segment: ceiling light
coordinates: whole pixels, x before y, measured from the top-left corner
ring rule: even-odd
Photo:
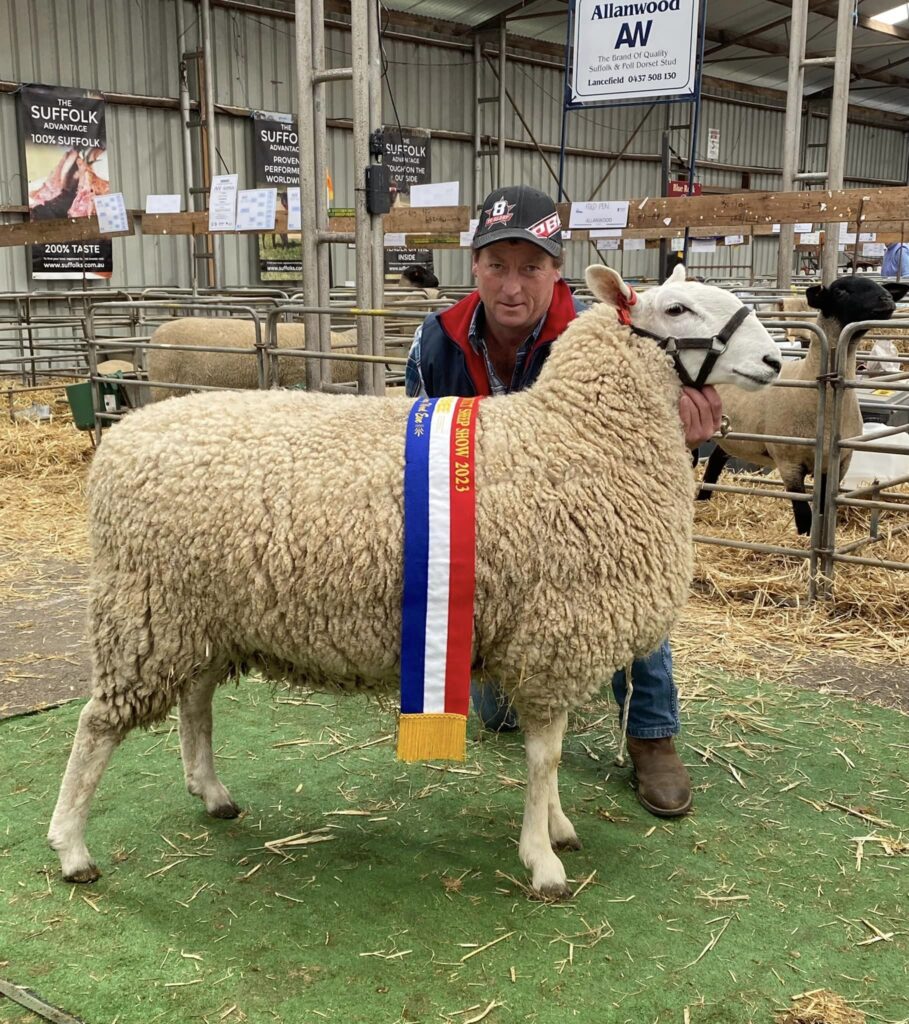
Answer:
[[[893,25],[905,21],[909,21],[909,3],[902,3],[890,9],[871,16],[872,20],[879,21],[889,25]]]

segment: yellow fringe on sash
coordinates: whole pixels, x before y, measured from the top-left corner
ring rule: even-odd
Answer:
[[[399,718],[397,750],[397,759],[404,761],[433,760],[438,759],[464,761],[466,756],[466,716],[446,713],[402,714]]]

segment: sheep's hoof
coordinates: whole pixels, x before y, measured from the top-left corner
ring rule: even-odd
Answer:
[[[101,877],[102,873],[95,863],[90,865],[68,875],[63,876],[64,881],[71,883],[85,884],[95,882]]]
[[[577,851],[582,849],[582,842],[576,837],[572,837],[552,842],[552,849],[555,851]]]
[[[237,818],[241,812],[242,808],[232,801],[221,804],[207,811],[211,817],[228,820]]]
[[[551,883],[535,888],[535,892],[542,898],[548,901],[560,901],[570,899],[573,894],[572,889],[565,883]]]

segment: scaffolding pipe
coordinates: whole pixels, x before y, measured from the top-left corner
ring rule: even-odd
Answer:
[[[832,190],[843,189],[845,157],[851,60],[853,41],[853,18],[856,0],[838,0],[838,8],[834,78],[828,127],[827,162],[827,189]],[[839,223],[827,223],[821,263],[821,278],[824,285],[829,286],[837,277],[839,228]]]
[[[365,189],[365,170],[370,161],[369,123],[370,119],[369,70],[370,53],[369,38],[369,0],[351,0],[351,49],[353,70],[352,89],[355,227],[356,245],[356,300],[359,308],[372,308],[372,234]],[[373,355],[373,322],[371,318],[360,316],[356,320],[358,352],[363,355]],[[364,364],[358,369],[358,389],[361,394],[372,394],[373,370]]]
[[[209,191],[207,205],[210,205],[212,179],[215,175],[217,147],[216,132],[212,40],[210,0],[202,0],[200,13],[202,48],[204,71],[204,91],[203,103],[208,169],[208,180],[204,184]],[[217,289],[223,287],[223,273],[220,261],[217,257],[215,239],[212,235],[212,261],[213,267],[212,282]]]
[[[370,136],[382,127],[382,61],[379,16],[379,4],[368,3],[368,111],[367,130]],[[370,214],[367,222],[371,240],[371,307],[380,310],[384,305],[384,222],[382,217]],[[379,357],[384,356],[384,318],[378,315],[372,321],[372,356]],[[385,374],[383,365],[376,363],[372,368],[370,394],[385,395]]]
[[[320,303],[318,276],[318,256],[317,187],[314,152],[317,148],[314,94],[314,62],[313,25],[324,16],[322,0],[296,0],[295,35],[297,79],[297,117],[299,156],[299,174],[301,194],[301,289],[306,307],[317,307]],[[323,364],[319,361],[309,366],[307,383],[312,390],[321,389]],[[305,313],[302,318],[306,335],[311,339],[319,337],[319,317],[313,313]]]
[[[498,145],[497,170],[497,188],[503,188],[506,184],[504,175],[505,165],[505,90],[507,59],[506,50],[507,39],[506,18],[502,16],[499,23],[499,66],[498,81],[499,89],[497,141]]]
[[[792,0],[786,108],[784,124],[781,187],[781,191],[793,191],[798,158],[800,151],[801,121],[801,111],[803,95],[803,72],[802,61],[804,56],[807,30],[808,0]],[[777,277],[777,287],[786,288],[791,284],[792,272],[792,254],[794,250],[794,232],[792,224],[780,224]]]
[[[474,151],[472,205],[474,213],[478,210],[483,197],[482,191],[481,116],[482,62],[482,44],[478,35],[474,33],[473,44],[474,66],[473,73],[474,93],[473,138]]]
[[[191,131],[189,125],[191,114],[191,104],[186,61],[183,56],[186,46],[186,33],[183,0],[176,0],[175,5],[178,54],[180,54],[179,67],[179,102],[184,171],[184,197],[187,212],[194,209],[194,175]],[[189,261],[191,288],[196,292],[198,285],[198,279],[195,254],[195,236],[188,236],[186,245]]]

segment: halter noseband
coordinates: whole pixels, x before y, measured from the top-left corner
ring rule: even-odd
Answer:
[[[731,316],[721,331],[709,338],[688,338],[662,337],[630,323],[626,307],[624,311],[627,321],[623,319],[620,310],[620,322],[628,322],[632,331],[640,336],[650,338],[656,341],[659,347],[672,357],[675,369],[683,385],[700,390],[705,384],[709,375],[720,356],[724,353],[733,334],[753,311],[743,305]],[[692,379],[681,360],[681,351],[704,350],[706,353],[696,378]]]

